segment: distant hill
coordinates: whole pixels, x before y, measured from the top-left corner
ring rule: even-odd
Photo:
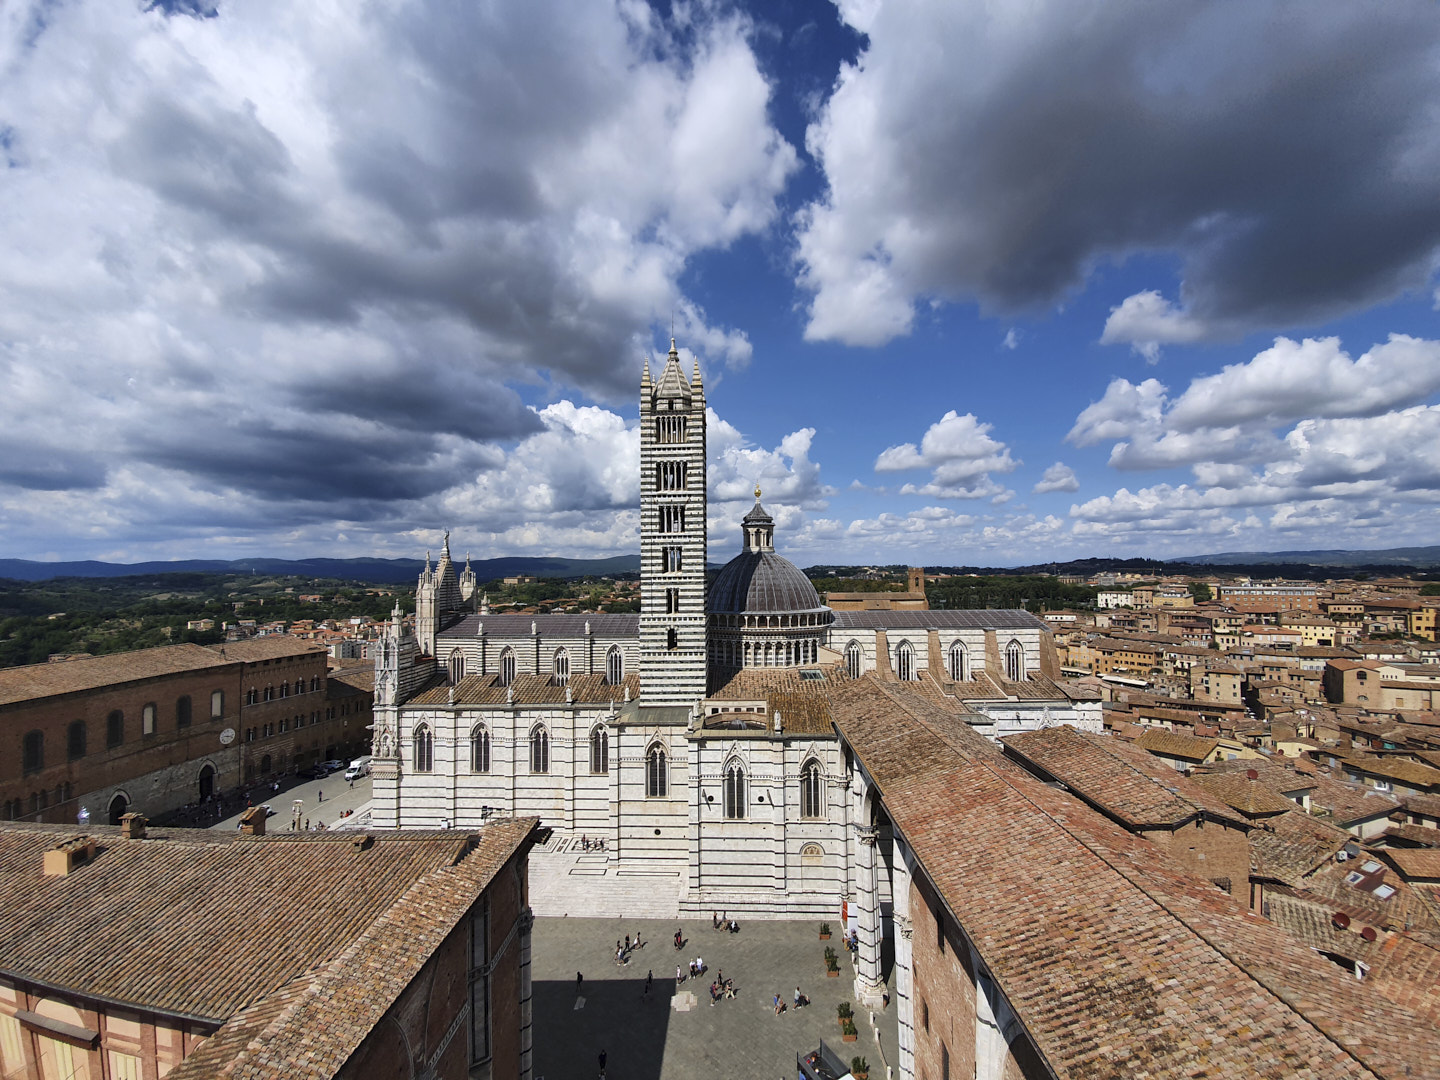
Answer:
[[[344,559],[321,558],[293,560],[260,558],[243,560],[182,560],[119,564],[100,561],[48,562],[0,558],[0,577],[24,581],[43,581],[58,578],[101,578],[155,575],[180,572],[247,573],[323,578],[382,584],[413,584],[424,565],[421,560],[364,558]],[[544,557],[510,557],[472,561],[472,567],[481,582],[508,576],[566,577],[599,576],[638,572],[641,564],[638,554],[600,559],[575,559]]]
[[[1347,550],[1339,549],[1269,552],[1231,552],[1202,555],[1166,560],[1172,563],[1180,562],[1202,565],[1302,564],[1317,566],[1341,567],[1390,565],[1416,567],[1440,567],[1440,546],[1426,546],[1371,550]]]

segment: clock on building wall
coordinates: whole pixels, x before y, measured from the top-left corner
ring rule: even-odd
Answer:
[[[236,738],[236,731],[232,728],[226,728],[221,733],[219,737],[222,745],[227,746],[234,742]]]

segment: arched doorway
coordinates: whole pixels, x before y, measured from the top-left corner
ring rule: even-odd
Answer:
[[[260,764],[260,771],[261,775],[268,775],[272,770],[272,760],[270,754],[266,754],[262,756]]]
[[[129,803],[127,797],[122,793],[117,793],[110,802],[108,813],[109,825],[119,825],[124,814],[128,812]]]
[[[209,763],[202,768],[198,779],[199,791],[199,797],[201,801],[209,799],[214,793],[215,770]]]

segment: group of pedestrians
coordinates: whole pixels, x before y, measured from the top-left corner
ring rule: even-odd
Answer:
[[[633,940],[627,933],[622,941],[617,940],[615,947],[615,962],[619,967],[628,964],[632,953],[637,951],[644,946],[638,928]]]

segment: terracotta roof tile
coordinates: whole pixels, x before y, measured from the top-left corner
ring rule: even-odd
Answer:
[[[0,826],[0,958],[0,969],[54,985],[83,987],[87,992],[150,1009],[222,1021],[347,947],[418,880],[461,859],[471,839],[464,833],[379,833],[367,850],[356,850],[353,833],[283,833],[260,838],[209,830],[150,829],[146,840],[123,839],[118,828],[90,826],[84,831],[99,841],[96,858],[64,877],[45,877],[41,870],[43,852],[79,832],[75,828],[10,823]]]
[[[223,667],[229,662],[209,649],[190,643],[59,662],[0,669],[0,706],[100,688],[128,682],[187,672]]]
[[[1007,748],[1053,777],[1084,799],[1118,818],[1131,828],[1174,827],[1205,813],[1213,818],[1245,827],[1248,823],[1244,817],[1155,757],[1116,736],[1083,733],[1066,724],[1007,736],[1002,741]]]
[[[1143,1074],[1153,1080],[1200,1076],[1323,1077],[1440,1075],[1440,1033],[1410,1010],[1365,992],[1355,980],[1210,885],[1176,870],[1159,849],[1027,774],[956,717],[903,686],[864,679],[836,689],[831,700],[837,726],[880,791],[881,803],[1001,988],[1045,1061],[1057,1076],[1073,1080]]]

